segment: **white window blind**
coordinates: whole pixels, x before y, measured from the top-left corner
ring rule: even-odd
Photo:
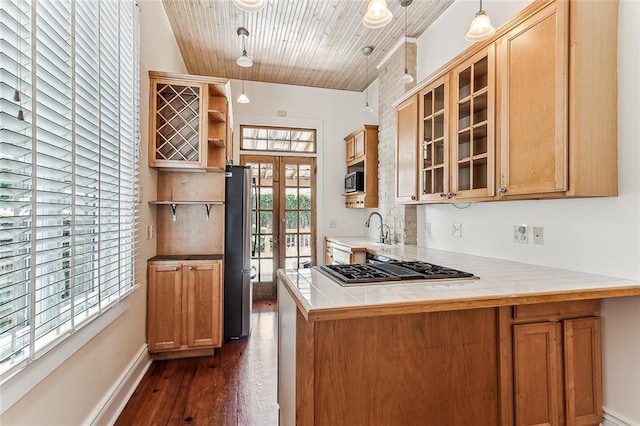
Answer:
[[[5,376],[21,367],[110,306],[133,289],[136,218],[137,161],[139,120],[138,7],[130,0],[0,0],[0,345],[0,375]]]

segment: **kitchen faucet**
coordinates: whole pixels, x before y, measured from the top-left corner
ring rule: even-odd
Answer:
[[[390,230],[389,226],[383,223],[383,219],[380,213],[375,211],[371,213],[370,214],[365,224],[365,225],[368,229],[370,226],[371,217],[376,214],[380,219],[380,233],[379,242],[385,244],[391,244],[391,243],[389,235],[389,230]],[[386,226],[388,230],[386,234],[385,235],[384,228]]]

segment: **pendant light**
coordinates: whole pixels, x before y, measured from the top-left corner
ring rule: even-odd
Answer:
[[[265,0],[232,0],[233,4],[240,9],[247,12],[255,12],[260,10],[264,8],[265,4]]]
[[[242,42],[242,47],[243,51],[241,56],[237,58],[236,62],[238,66],[245,67],[249,67],[253,66],[253,62],[251,58],[247,55],[246,48],[246,40],[249,35],[249,31],[244,27],[239,27],[237,30],[237,35],[241,38]]]
[[[369,28],[380,28],[385,26],[391,22],[393,15],[387,7],[385,0],[369,0],[366,12],[362,19],[363,25]]]
[[[470,25],[469,29],[465,36],[465,40],[469,42],[475,42],[484,40],[490,37],[495,34],[496,30],[491,24],[489,16],[485,12],[482,8],[482,0],[480,0],[480,10],[476,14]]]
[[[367,87],[365,91],[365,106],[363,107],[363,111],[366,112],[373,112],[373,108],[369,105],[368,98],[369,79],[368,70],[369,65],[368,64],[370,55],[374,49],[374,47],[372,46],[367,46],[362,49],[363,55],[365,55],[366,59],[366,81]]]
[[[407,45],[407,22],[408,8],[412,3],[413,0],[401,0],[400,5],[405,8],[405,35],[404,40],[405,60],[404,75],[400,78],[399,83],[404,84],[408,84],[413,82],[414,80],[413,76],[408,72],[407,59],[407,54],[408,50]]]
[[[240,95],[237,99],[237,102],[242,104],[246,104],[250,102],[250,100],[248,96],[246,95],[245,90],[245,81],[243,78],[242,83],[242,91]]]

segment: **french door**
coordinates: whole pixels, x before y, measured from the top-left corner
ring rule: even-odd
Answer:
[[[316,204],[315,197],[316,171],[315,158],[305,157],[258,155],[241,155],[240,160],[241,164],[250,166],[255,187],[252,199],[252,270],[253,294],[255,299],[276,298],[276,270],[282,268],[303,268],[315,263],[315,228]]]

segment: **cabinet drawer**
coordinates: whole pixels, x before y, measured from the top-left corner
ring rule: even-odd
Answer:
[[[586,300],[548,303],[529,305],[522,305],[514,306],[513,311],[513,317],[516,322],[534,321],[552,321],[571,318],[599,316],[600,308],[600,302],[597,298],[596,300]]]
[[[333,263],[342,264],[350,264],[351,262],[351,252],[344,251],[336,248],[335,246],[333,249],[332,257]]]

